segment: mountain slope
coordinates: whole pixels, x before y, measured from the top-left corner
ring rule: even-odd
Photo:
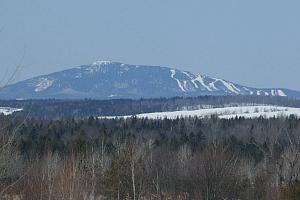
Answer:
[[[98,61],[90,65],[85,65],[63,71],[41,76],[23,81],[1,88],[0,95],[0,99],[35,99],[39,98],[43,99],[47,98],[68,99],[93,98],[98,99],[123,98],[145,98],[183,96],[220,95],[254,95],[277,96],[286,96],[296,98],[300,98],[300,92],[290,90],[281,88],[270,88],[260,89],[244,86],[220,79],[201,75],[195,75],[189,72],[166,67],[154,66],[139,66],[107,61]]]

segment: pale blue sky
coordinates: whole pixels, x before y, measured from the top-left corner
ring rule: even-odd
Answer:
[[[0,73],[4,74],[7,69],[11,70],[13,66],[19,62],[25,47],[26,53],[23,63],[25,67],[18,78],[23,79],[37,75],[56,71],[78,65],[91,63],[96,60],[111,60],[134,64],[160,65],[174,67],[197,73],[202,73],[250,86],[261,87],[283,87],[300,90],[300,0],[209,0],[205,1],[197,0],[87,0],[0,0]]]

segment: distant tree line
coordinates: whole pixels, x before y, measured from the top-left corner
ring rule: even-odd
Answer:
[[[217,200],[224,199],[299,199],[300,193],[300,120],[293,116],[288,118],[254,119],[237,118],[228,120],[215,117],[200,119],[196,117],[158,120],[131,118],[125,119],[100,119],[92,117],[81,119],[44,120],[14,116],[0,116],[0,194],[1,198],[14,196],[23,199],[72,199],[76,200],[93,199],[201,199]]]
[[[90,99],[82,100],[57,100],[53,99],[43,100],[12,100],[10,101],[0,100],[0,106],[8,106],[12,107],[23,108],[24,112],[18,113],[20,115],[46,119],[71,118],[79,118],[93,116],[112,116],[133,115],[143,113],[169,111],[175,111],[185,109],[193,109],[206,108],[207,106],[222,107],[227,105],[254,104],[266,104],[286,106],[296,107],[300,107],[300,100],[296,100],[283,97],[252,96],[202,96],[200,97],[192,97],[186,98],[182,97],[151,99],[140,99],[136,100],[126,99],[104,100],[94,100]]]

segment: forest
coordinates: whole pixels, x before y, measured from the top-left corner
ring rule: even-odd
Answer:
[[[2,199],[63,199],[73,200],[128,199],[138,200],[159,199],[176,199],[180,200],[197,199],[201,200],[240,199],[258,200],[265,199],[284,199],[289,200],[300,199],[300,120],[293,116],[286,118],[266,118],[246,119],[242,118],[228,119],[220,119],[215,116],[201,119],[196,117],[158,120],[140,119],[134,117],[126,119],[101,119],[93,117],[78,119],[74,118],[56,119],[42,119],[12,115],[8,116],[1,115],[0,120],[1,141],[0,158],[0,195]]]
[[[90,116],[98,117],[99,116],[115,116],[134,115],[142,113],[161,112],[183,110],[193,110],[201,108],[212,107],[237,106],[237,105],[252,104],[285,106],[294,107],[300,107],[300,100],[283,97],[257,96],[237,96],[230,95],[226,96],[210,96],[188,97],[161,98],[153,99],[122,99],[100,100],[93,99],[77,100],[64,100],[54,99],[32,100],[0,100],[0,105],[3,107],[23,108],[23,112],[18,113],[18,115],[44,119],[75,118],[87,118]]]

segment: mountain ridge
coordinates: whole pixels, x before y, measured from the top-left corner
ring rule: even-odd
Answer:
[[[97,61],[91,64],[79,66],[61,71],[39,76],[12,84],[0,89],[0,99],[45,99],[49,98],[64,99],[80,99],[89,98],[100,99],[123,98],[157,98],[162,97],[187,96],[222,95],[246,95],[269,96],[286,96],[292,98],[300,98],[300,92],[282,88],[259,88],[249,87],[238,84],[219,78],[213,78],[209,76],[201,74],[196,74],[183,70],[168,67],[140,65],[132,65],[119,62],[105,61]]]

